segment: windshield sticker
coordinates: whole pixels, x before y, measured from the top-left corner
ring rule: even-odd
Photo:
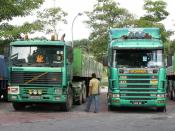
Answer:
[[[37,63],[43,63],[44,62],[44,58],[43,55],[37,55],[36,60]]]

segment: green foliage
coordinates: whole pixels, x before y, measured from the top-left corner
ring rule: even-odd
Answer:
[[[133,15],[129,14],[127,10],[123,8],[119,8],[119,3],[117,3],[112,0],[97,0],[97,4],[94,5],[94,7],[93,11],[89,12],[85,12],[89,18],[90,20],[85,22],[93,29],[92,38],[98,37],[104,33],[108,31],[106,30],[110,28],[110,27],[114,27],[115,24],[120,22],[124,22],[126,19],[130,19],[132,16]]]
[[[175,52],[175,40],[173,40],[166,43],[166,51],[165,49],[166,52],[164,53],[169,54],[174,54]]]
[[[114,28],[133,27],[156,27],[160,28],[161,38],[161,39],[164,43],[168,43],[169,39],[169,36],[173,33],[171,32],[166,30],[163,24],[159,22],[163,20],[170,14],[166,11],[166,7],[167,5],[165,1],[159,0],[154,1],[150,0],[145,0],[144,6],[143,8],[146,12],[146,14],[142,17],[138,19],[137,19],[125,9],[119,7],[119,3],[117,3],[113,0],[97,0],[97,4],[94,5],[94,8],[92,12],[86,12],[86,13],[90,20],[86,22],[92,30],[92,32],[90,36],[91,43],[92,43],[90,47],[97,59],[100,60],[105,53],[107,49],[108,41],[108,32],[107,32],[110,27]]]
[[[153,0],[145,0],[144,6],[144,10],[146,10],[146,14],[138,20],[136,21],[136,25],[140,27],[156,27],[160,28],[161,38],[162,42],[163,40],[164,47],[164,51],[165,55],[167,55],[169,51],[168,52],[169,46],[168,48],[170,41],[169,43],[169,38],[172,34],[174,32],[168,31],[166,30],[164,25],[159,22],[163,20],[169,15],[168,11],[166,11],[166,9],[167,3],[165,1],[161,0],[151,1]]]
[[[42,4],[44,0],[0,0],[0,22],[2,22],[4,20],[10,20],[14,17],[21,16],[29,15],[30,14],[32,10],[37,8]]]
[[[59,22],[62,22],[66,24],[67,22],[65,18],[68,14],[61,9],[62,8],[57,7],[55,8],[51,8],[45,9],[42,11],[38,11],[37,14],[38,21],[43,25],[44,29],[47,32],[45,33],[56,32],[56,27]]]
[[[154,1],[150,0],[145,0],[144,6],[144,10],[145,10],[147,14],[143,17],[140,19],[143,19],[154,22],[159,22],[165,19],[166,19],[166,18],[169,14],[167,10],[166,12],[166,9],[167,3],[162,0],[158,0]]]
[[[0,51],[0,55],[4,55],[5,54],[5,50],[4,49],[8,47],[11,41],[9,40],[0,40],[0,48],[1,46]]]
[[[93,53],[96,58],[99,62],[102,62],[102,57],[106,54],[107,50],[108,42],[108,34],[104,34],[104,35],[98,38],[93,40],[91,45],[93,46],[90,47],[90,51],[91,49]]]
[[[1,21],[0,28],[0,38],[7,39],[14,39],[18,38],[20,33],[28,33],[35,30],[39,30],[43,27],[42,26],[38,21],[36,21],[32,23],[25,22],[22,26],[15,26],[11,25],[6,22],[2,22],[6,20],[7,21],[12,20],[12,18],[20,16],[24,16],[29,15],[32,11],[33,10],[39,8],[39,6],[45,1],[43,0],[0,0],[0,23]]]
[[[84,51],[89,52],[90,51],[91,41],[90,41],[87,39],[83,39],[81,40],[75,40],[74,43],[74,47],[83,49]]]
[[[113,0],[97,0],[97,4],[94,5],[94,7],[93,11],[89,12],[85,12],[89,18],[89,21],[85,21],[92,30],[92,32],[90,36],[90,40],[92,41],[92,45],[91,48],[94,54],[98,60],[102,60],[102,54],[106,53],[108,41],[108,29],[111,27],[115,27],[117,23],[123,23],[123,22],[133,18],[134,17],[130,14],[128,12],[126,9],[122,8],[119,7],[119,3],[117,3]]]
[[[11,39],[11,40],[19,38],[19,35],[22,33],[26,34],[36,30],[41,30],[43,28],[41,24],[39,23],[37,22],[39,21],[36,21],[32,23],[25,22],[27,23],[25,23],[21,26],[14,26],[7,23],[2,23],[0,26],[0,38]]]
[[[162,39],[163,43],[168,42],[169,38],[169,36],[173,33],[169,31],[166,31],[166,30],[163,24],[160,23],[161,20],[165,19],[168,15],[169,13],[165,10],[166,8],[166,4],[167,6],[166,2],[159,0],[152,2],[154,1],[149,0],[145,0],[144,6],[144,10],[146,10],[146,14],[142,17],[138,19],[131,19],[122,23],[118,23],[117,27],[127,27],[125,26],[134,27],[155,27],[160,28],[161,37],[161,41]]]

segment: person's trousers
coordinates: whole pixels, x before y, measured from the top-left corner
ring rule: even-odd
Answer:
[[[93,95],[89,96],[87,101],[86,110],[88,113],[90,110],[90,108],[93,101],[95,105],[95,109],[94,112],[97,112],[95,113],[99,112],[99,95]]]

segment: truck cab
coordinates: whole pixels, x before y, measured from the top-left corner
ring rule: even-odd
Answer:
[[[52,104],[56,103],[62,105],[66,110],[70,110],[72,103],[72,98],[73,100],[71,86],[70,84],[72,79],[72,48],[63,41],[58,41],[36,40],[21,40],[17,41],[11,43],[10,47],[9,68],[9,74],[10,78],[8,90],[8,96],[9,100],[13,102],[13,107],[17,110],[23,109],[26,105],[44,103],[48,103]]]
[[[164,66],[163,57],[163,44],[160,38],[160,32],[158,28],[116,28],[109,30],[109,34],[110,40],[108,48],[108,69],[109,71],[108,76],[109,80],[108,101],[108,106],[110,110],[116,107],[129,106],[136,107],[134,106],[145,107],[155,107],[161,111],[165,111],[166,107],[166,70]]]
[[[86,101],[86,97],[88,82],[90,80],[92,72],[98,74],[98,78],[101,78],[102,68],[101,64],[97,62],[86,54],[85,55],[81,49],[73,49],[71,45],[64,41],[34,40],[21,40],[10,43],[10,47],[9,68],[9,77],[8,98],[12,103],[15,110],[19,110],[24,109],[26,105],[47,104],[57,105],[59,109],[66,111],[70,111],[73,103],[81,104]]]
[[[5,60],[4,55],[0,55],[0,100],[7,101],[7,95],[8,81],[8,66],[6,61]]]

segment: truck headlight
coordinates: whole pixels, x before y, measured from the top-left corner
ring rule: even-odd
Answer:
[[[167,96],[164,94],[157,94],[157,98],[165,98]]]
[[[113,94],[112,97],[117,98],[121,97],[120,96],[119,94]]]
[[[153,70],[148,70],[148,73],[151,74],[153,73]]]
[[[62,94],[62,88],[56,88],[55,91],[56,94]]]
[[[17,94],[15,95],[19,94],[19,86],[9,86],[8,89],[8,94]]]
[[[37,90],[33,90],[33,94],[36,95],[37,95]]]
[[[38,90],[38,94],[41,95],[42,95],[42,90]]]

